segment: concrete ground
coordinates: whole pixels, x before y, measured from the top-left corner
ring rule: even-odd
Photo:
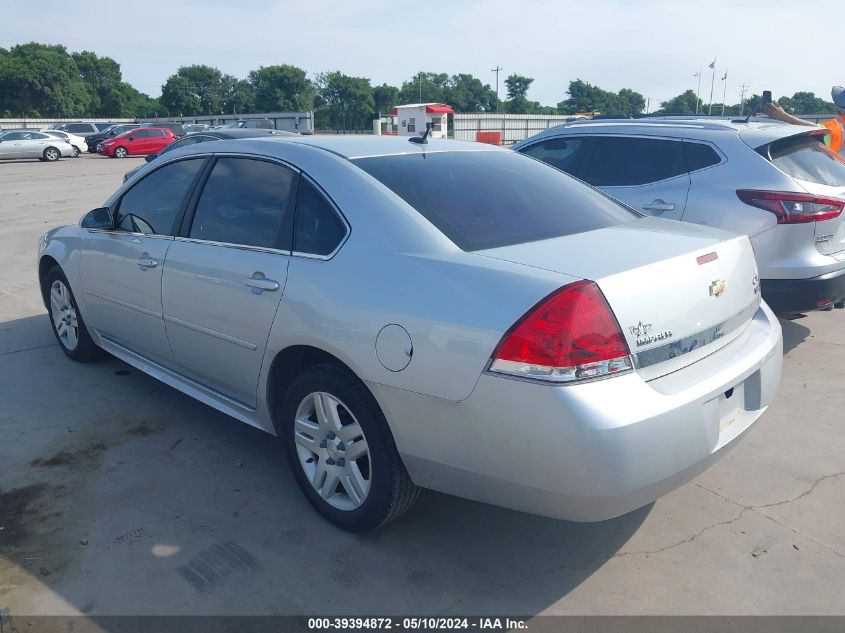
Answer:
[[[86,365],[69,362],[55,343],[36,287],[36,237],[53,225],[76,221],[84,212],[101,204],[140,159],[115,160],[88,156],[54,163],[18,162],[0,164],[0,591],[0,613],[22,614],[386,614],[845,614],[845,311],[818,313],[783,324],[787,351],[782,385],[776,402],[736,449],[701,477],[648,507],[599,524],[578,524],[538,518],[425,491],[412,511],[380,532],[351,536],[332,527],[313,512],[290,477],[285,456],[273,438],[202,405],[113,359]]]

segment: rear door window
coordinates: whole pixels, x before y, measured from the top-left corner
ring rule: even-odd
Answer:
[[[689,171],[692,172],[719,164],[722,160],[720,155],[708,144],[684,140],[684,150]]]
[[[558,137],[544,140],[520,151],[525,154],[542,161],[551,166],[573,175],[577,175],[583,159],[585,144],[585,139],[580,137]]]
[[[845,162],[828,148],[822,141],[822,137],[814,135],[800,135],[782,139],[761,147],[757,151],[767,158],[781,171],[794,178],[816,183],[833,186],[845,186]]]
[[[687,168],[682,141],[656,138],[610,136],[597,135],[592,137],[594,147],[587,167],[582,176],[583,180],[597,187],[637,186],[654,183],[687,173]]]
[[[347,228],[327,199],[306,179],[302,179],[297,202],[294,241],[294,251],[298,253],[328,256],[340,245],[347,233]]]
[[[217,160],[207,180],[197,205],[189,234],[191,238],[214,242],[290,250],[289,229],[285,232],[286,219],[295,191],[298,175],[293,170],[272,162],[251,159],[226,157]]]
[[[585,232],[632,221],[639,216],[599,192],[540,162],[510,151],[455,151],[451,152],[420,153],[355,159],[354,163],[393,191],[463,250],[472,251],[529,242]]]

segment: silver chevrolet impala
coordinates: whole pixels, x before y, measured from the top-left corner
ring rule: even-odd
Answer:
[[[216,141],[169,152],[144,167],[78,225],[54,228],[39,240],[39,280],[56,338],[69,358],[87,362],[105,351],[232,417],[279,436],[298,485],[321,515],[343,528],[358,531],[378,527],[409,509],[422,486],[514,509],[577,521],[603,520],[645,505],[703,471],[739,439],[768,408],[780,380],[782,353],[781,327],[761,297],[757,270],[749,238],[704,227],[642,216],[555,169],[514,152],[480,144],[402,138],[305,136]]]

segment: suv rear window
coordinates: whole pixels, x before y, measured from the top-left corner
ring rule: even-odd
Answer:
[[[612,200],[552,167],[510,151],[455,151],[386,156],[355,159],[354,163],[404,199],[461,249],[472,251],[535,241],[590,231],[634,220],[638,215]]]
[[[756,150],[772,162],[779,169],[791,177],[816,183],[834,186],[845,186],[845,162],[823,144],[823,136],[802,134],[773,142]]]

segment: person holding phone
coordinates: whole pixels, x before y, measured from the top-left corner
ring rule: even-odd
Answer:
[[[837,117],[819,122],[825,127],[830,131],[826,138],[826,142],[832,151],[845,159],[845,87],[839,86],[834,86],[831,91],[832,99],[838,111]],[[787,123],[796,125],[815,126],[816,124],[787,113],[777,102],[772,102],[769,92],[769,100],[764,99],[763,112],[771,118]]]

